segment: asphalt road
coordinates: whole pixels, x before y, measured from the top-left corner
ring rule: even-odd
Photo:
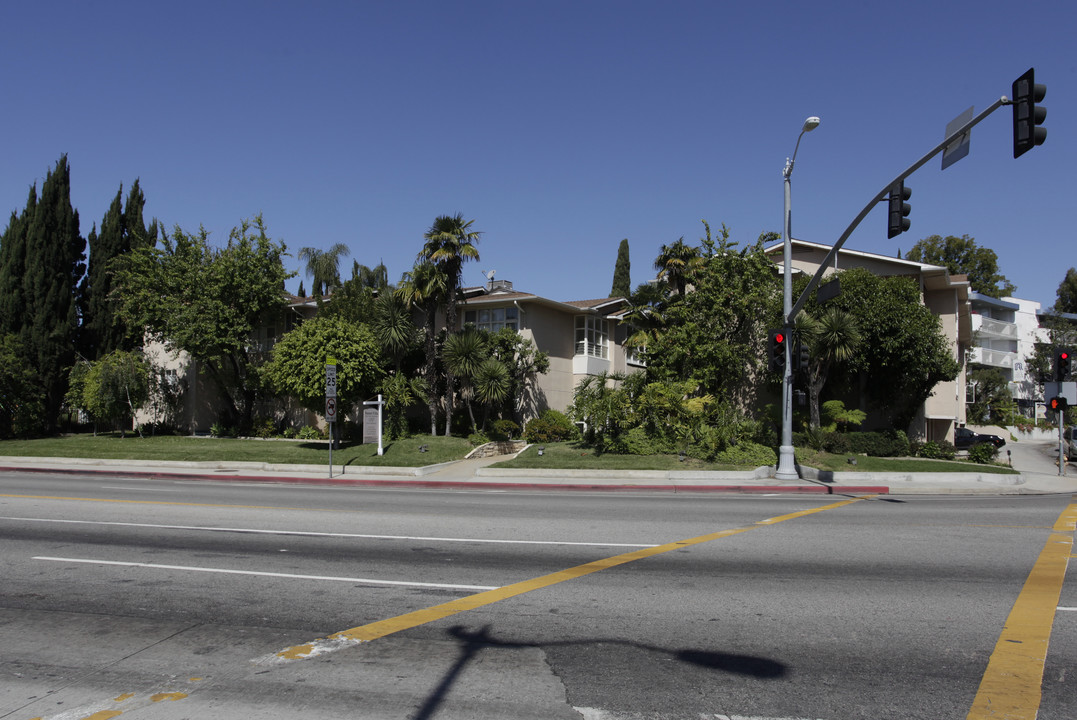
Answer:
[[[1029,718],[1072,720],[1077,702],[1077,586],[1069,562],[1076,500],[1069,495],[1004,497],[907,496],[882,498],[396,490],[214,483],[136,478],[0,473],[0,718],[410,718],[584,718],[591,720],[734,718],[973,718],[979,703],[1034,705]],[[1026,684],[1015,688],[998,678],[1015,674]],[[1041,678],[1027,679],[1039,652]]]

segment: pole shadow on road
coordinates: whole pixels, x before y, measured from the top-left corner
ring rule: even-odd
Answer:
[[[573,645],[612,644],[634,647],[642,650],[666,654],[677,660],[714,670],[763,679],[778,679],[788,675],[788,667],[784,664],[767,658],[696,649],[672,650],[642,643],[622,640],[586,639],[536,644],[511,642],[499,640],[492,636],[489,625],[473,632],[461,625],[455,625],[446,632],[460,643],[460,655],[415,714],[411,716],[411,720],[432,720],[436,715],[437,710],[464,669],[482,651],[488,649],[507,648],[511,649]]]

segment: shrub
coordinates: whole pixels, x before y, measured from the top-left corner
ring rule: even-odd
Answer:
[[[471,445],[476,447],[484,444],[490,441],[489,437],[485,433],[477,432],[478,433],[473,433],[468,436],[468,441]]]
[[[919,457],[931,459],[946,459],[951,460],[955,458],[956,450],[951,442],[946,441],[932,442],[923,443],[918,453]]]
[[[546,410],[538,417],[528,422],[524,433],[525,439],[530,443],[547,443],[568,441],[576,438],[578,434],[578,428],[563,413],[553,410]]]
[[[314,440],[323,438],[323,434],[317,429],[308,425],[301,428],[298,432],[298,438],[305,440]]]
[[[849,433],[850,451],[876,457],[896,457],[907,456],[909,452],[909,441],[904,432],[891,430],[883,432],[863,432]]]
[[[272,418],[264,417],[260,417],[253,420],[251,431],[251,436],[264,439],[274,437],[277,433],[275,424]]]
[[[969,459],[980,464],[987,464],[992,462],[998,457],[998,449],[990,442],[975,444],[969,449],[968,454]]]
[[[488,423],[486,430],[492,440],[501,441],[507,441],[519,434],[520,428],[518,424],[511,420],[505,419],[500,419]]]
[[[825,438],[823,444],[823,449],[828,452],[835,454],[859,453],[864,451],[858,449],[854,449],[853,435],[860,435],[861,433],[848,434],[835,432],[830,432]]]
[[[661,438],[651,436],[641,427],[636,427],[629,430],[624,436],[624,444],[626,453],[636,455],[653,455],[674,453],[675,451],[671,443]]]
[[[753,466],[760,466],[775,465],[777,461],[777,456],[772,448],[761,445],[751,441],[740,441],[736,445],[732,445],[717,454],[714,459],[717,463],[724,464]]]

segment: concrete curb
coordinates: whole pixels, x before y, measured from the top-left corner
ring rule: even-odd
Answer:
[[[244,483],[279,483],[362,487],[400,487],[471,490],[546,490],[611,492],[791,494],[934,494],[981,495],[1050,494],[1077,492],[1077,479],[1054,478],[1036,472],[1026,476],[983,473],[907,473],[831,472],[802,468],[803,480],[785,482],[774,479],[772,466],[737,472],[548,470],[476,467],[463,460],[422,467],[349,466],[341,473],[336,465],[330,478],[328,466],[282,465],[255,462],[193,461],[146,461],[12,456],[0,459],[0,472],[18,472],[110,475]]]

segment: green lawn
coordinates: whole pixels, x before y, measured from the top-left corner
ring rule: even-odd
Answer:
[[[746,467],[714,464],[692,458],[681,461],[677,455],[656,455],[642,456],[638,455],[596,454],[593,448],[585,447],[576,442],[545,443],[542,457],[537,454],[538,446],[533,445],[515,458],[495,464],[497,468],[530,468],[602,470],[654,470],[713,471],[754,469]]]
[[[165,436],[149,437],[80,434],[54,438],[0,441],[0,456],[56,457],[164,461],[240,461],[282,464],[327,465],[329,453],[327,442]],[[638,456],[634,455],[596,454],[594,450],[574,442],[545,444],[543,456],[538,455],[538,446],[531,446],[516,458],[496,463],[499,468],[694,471],[724,471],[754,469],[750,467],[713,464],[692,458],[681,459],[675,455]],[[376,456],[376,445],[346,444],[332,452],[334,465],[417,467],[462,459],[472,448],[465,438],[416,436],[387,443],[383,457]],[[1014,473],[1005,465],[981,465],[964,461],[927,460],[912,458],[880,458],[856,456],[857,466],[848,462],[849,456],[815,452],[804,448],[796,450],[798,463],[821,470],[875,472],[975,472]],[[426,445],[428,452],[420,452],[419,447]]]
[[[284,464],[328,464],[329,450],[327,442],[163,436],[150,437],[80,434],[54,438],[0,441],[0,456],[19,456],[170,461],[239,461]],[[383,456],[378,457],[376,444],[346,443],[333,451],[333,464],[417,467],[461,459],[472,449],[466,438],[418,436],[386,443]],[[421,445],[428,446],[428,452],[418,452]]]
[[[810,467],[837,472],[977,472],[1001,474],[1018,474],[1015,470],[1005,465],[994,464],[990,465],[974,463],[966,460],[933,460],[917,458],[891,458],[860,456],[853,456],[846,454],[833,454],[797,448],[796,453],[797,462]],[[856,465],[849,463],[850,458],[856,459]]]

